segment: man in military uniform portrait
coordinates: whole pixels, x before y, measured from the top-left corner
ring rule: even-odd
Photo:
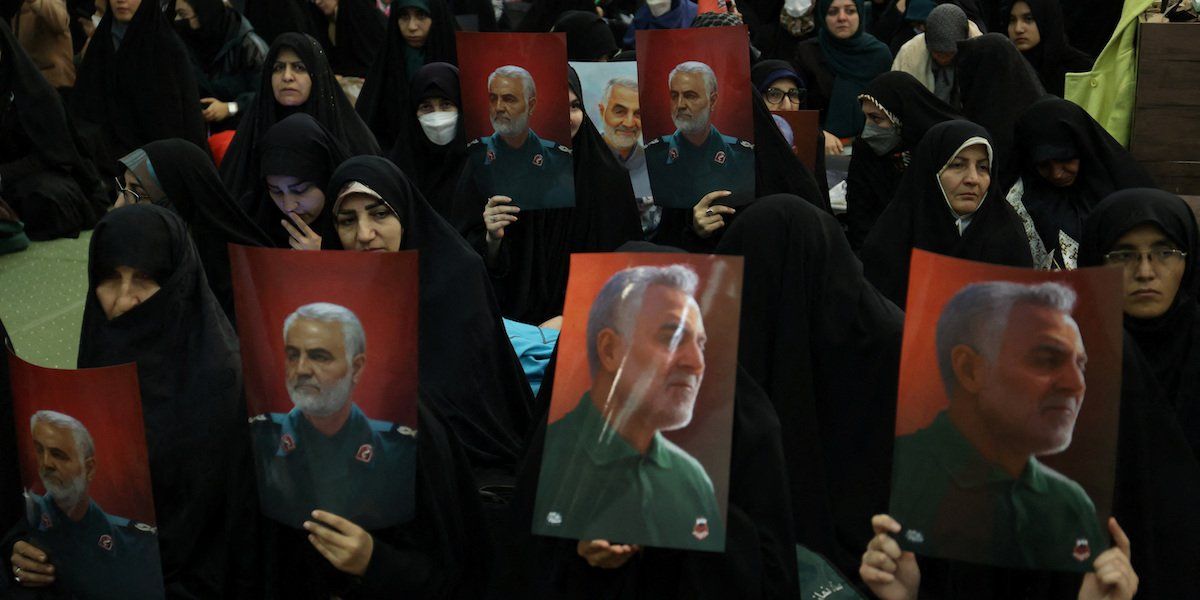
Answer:
[[[352,398],[356,384],[362,379],[367,360],[365,331],[356,314],[344,307],[329,303],[304,304],[285,319],[283,329],[286,359],[286,387],[294,407],[290,412],[259,415],[251,418],[259,471],[261,503],[265,514],[283,523],[299,528],[314,509],[328,511],[370,530],[410,520],[415,509],[415,483],[416,431],[408,427],[369,418]]]
[[[479,138],[469,143],[467,168],[470,182],[484,196],[505,196],[513,199],[514,204],[523,209],[560,208],[574,206],[573,164],[570,148],[554,141],[540,138],[529,126],[537,104],[537,88],[532,75],[523,67],[508,65],[497,68],[488,76],[489,118],[494,131],[493,135]],[[565,118],[567,107],[561,107]]]
[[[656,203],[665,207],[691,208],[704,196],[714,191],[724,190],[744,198],[752,197],[754,182],[754,147],[750,142],[722,134],[712,123],[713,113],[717,109],[718,87],[714,71],[706,63],[687,61],[676,66],[668,76],[672,120],[676,128],[675,133],[649,141],[645,150]]]
[[[590,309],[586,333],[591,386],[572,411],[548,427],[534,519],[534,533],[583,540],[603,539],[615,542],[715,551],[724,549],[724,525],[711,480],[699,462],[661,434],[688,426],[704,375],[706,334],[699,306],[694,297],[699,277],[685,264],[664,267],[644,266],[620,270],[605,283]]]
[[[1062,453],[1070,444],[1086,388],[1084,376],[1087,356],[1077,322],[1070,316],[1077,298],[1073,290],[1059,283],[1024,284],[997,281],[971,284],[960,290],[943,308],[935,331],[938,366],[950,403],[926,428],[896,439],[890,514],[905,528],[899,540],[904,548],[922,554],[1013,568],[1088,571],[1093,558],[1108,546],[1092,500],[1079,484],[1040,462],[1037,458]]]
[[[153,526],[106,513],[88,492],[97,470],[93,438],[84,425],[72,416],[44,409],[31,416],[30,425],[39,476],[46,491],[45,496],[26,491],[28,530],[17,536],[9,560],[15,584],[24,588],[60,589],[69,597],[92,598],[164,598],[156,531]]]

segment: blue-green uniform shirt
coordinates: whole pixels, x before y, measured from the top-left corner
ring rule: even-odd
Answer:
[[[499,195],[511,197],[514,204],[524,210],[573,207],[574,203],[573,163],[571,149],[548,140],[542,140],[530,129],[527,141],[519,148],[511,148],[498,133],[472,141],[468,145],[467,174],[477,191],[484,197]]]
[[[989,463],[954,426],[946,412],[941,412],[926,429],[896,439],[890,514],[905,528],[897,540],[904,549],[931,556],[1022,569],[1090,571],[1093,558],[1109,546],[1092,502],[1079,484],[1030,457],[1023,472],[1015,479],[995,464]]]
[[[300,527],[314,509],[320,509],[345,518],[366,529],[376,529],[405,522],[413,517],[415,509],[416,430],[407,427],[367,418],[358,406],[354,405],[344,426],[335,435],[327,437],[315,429],[298,408],[289,412],[255,416],[250,419],[257,460],[260,500],[264,514],[289,526]]]
[[[611,429],[592,401],[590,393],[585,393],[574,411],[548,427],[533,523],[533,533],[579,540],[605,539],[613,542],[720,552],[724,550],[725,532],[711,481],[699,462],[657,432],[644,456]]]
[[[27,541],[46,553],[55,568],[56,584],[69,591],[74,597],[107,600],[138,598],[153,599],[165,597],[155,528],[147,524],[106,514],[95,501],[90,502],[89,509],[79,522],[71,521],[54,502],[50,495],[42,496],[27,492],[26,497],[28,517],[32,530]]]
[[[711,126],[710,132],[703,146],[695,146],[679,132],[651,140],[645,148],[646,157],[655,204],[669,208],[691,208],[705,195],[716,190],[727,190],[734,193],[734,198],[748,200],[753,199],[755,182],[754,147],[750,142],[721,134],[715,126]]]

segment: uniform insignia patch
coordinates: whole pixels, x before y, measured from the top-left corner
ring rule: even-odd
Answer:
[[[1073,557],[1079,562],[1083,562],[1090,558],[1091,554],[1089,542],[1086,538],[1078,538],[1075,543],[1073,551]]]
[[[561,151],[567,153],[571,153],[572,149],[567,147],[564,145],[559,145],[558,148]]]
[[[140,531],[148,533],[156,533],[156,528],[148,524],[139,522],[134,524],[134,527]]]
[[[709,526],[705,517],[697,517],[691,534],[698,540],[703,540],[707,538],[709,534]]]
[[[679,155],[679,153],[677,149],[672,147],[669,151],[668,155],[671,160],[677,159]]]
[[[915,529],[910,529],[905,532],[905,536],[908,541],[915,544],[923,543],[924,539],[923,534]]]
[[[293,438],[290,434],[284,434],[280,440],[280,447],[285,453],[289,453],[295,449],[295,442]]]
[[[490,163],[491,162],[495,160],[496,156],[494,151],[489,149],[487,152],[486,157],[486,162]]]
[[[723,165],[726,161],[726,154],[722,151],[718,151],[714,157],[714,162],[718,163]]]
[[[369,463],[373,457],[373,447],[369,444],[363,444],[358,450],[356,454],[356,459],[365,463]]]
[[[548,524],[553,525],[561,525],[562,521],[562,517],[561,514],[555,511],[552,511],[547,514],[546,520]]]
[[[752,143],[748,141],[744,140],[740,140],[740,145],[746,148],[752,148],[754,147]]]
[[[542,154],[535,154],[531,162],[536,166],[542,166],[544,160]]]
[[[54,526],[50,517],[47,513],[42,513],[40,520],[42,530],[46,530],[50,529]]]
[[[407,426],[402,426],[397,427],[397,432],[402,435],[415,438],[417,435],[417,430]]]
[[[113,546],[113,540],[111,536],[107,534],[99,536],[98,543],[99,547],[107,551],[111,551]]]

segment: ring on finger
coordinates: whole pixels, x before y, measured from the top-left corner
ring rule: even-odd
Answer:
[[[714,212],[713,209],[710,208],[705,211],[705,216],[713,216]]]
[[[16,566],[14,565],[13,571],[14,575],[19,577],[21,573],[22,569],[20,566]]]

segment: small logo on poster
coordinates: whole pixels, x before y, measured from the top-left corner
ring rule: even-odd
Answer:
[[[489,164],[495,160],[496,156],[494,151],[489,149],[487,152],[486,157],[486,163],[490,163]]]
[[[919,544],[924,542],[924,537],[922,533],[914,529],[910,529],[906,531],[905,536],[908,541],[915,544]]]
[[[715,154],[714,160],[717,164],[721,164],[723,165],[726,161],[726,155],[722,150]]]
[[[40,520],[42,530],[48,530],[54,526],[50,517],[47,513],[42,513]]]
[[[1089,541],[1085,538],[1078,538],[1075,543],[1073,551],[1073,556],[1077,561],[1082,562],[1086,561],[1091,555]]]
[[[107,551],[112,551],[113,541],[112,536],[105,534],[99,537],[98,541],[98,545],[103,549]]]
[[[373,457],[373,447],[369,444],[363,444],[358,450],[356,454],[356,459],[364,463],[369,463]]]
[[[544,161],[542,154],[538,154],[533,157],[532,163],[536,166],[541,167]]]
[[[556,511],[552,511],[547,514],[546,520],[548,524],[552,525],[557,526],[562,524],[562,517],[560,513]]]
[[[669,151],[668,155],[669,159],[673,161],[674,160],[678,158],[679,154],[678,150],[675,148],[671,148]]]
[[[281,438],[281,447],[284,453],[289,453],[295,449],[295,442],[293,438],[290,434],[284,434]]]
[[[703,540],[707,538],[709,534],[709,526],[705,517],[698,517],[695,522],[692,532],[692,535],[698,540]]]

